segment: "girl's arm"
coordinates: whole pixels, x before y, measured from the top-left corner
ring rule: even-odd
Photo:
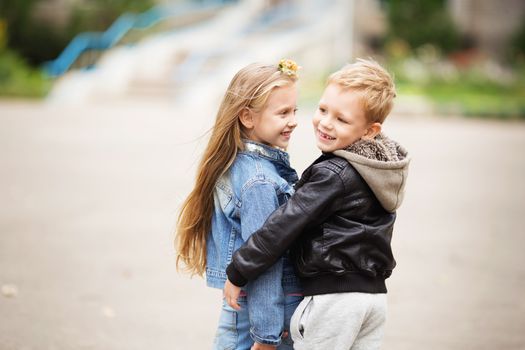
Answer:
[[[281,333],[284,326],[284,310],[283,303],[284,295],[281,283],[283,271],[282,260],[278,259],[268,270],[246,285],[247,299],[247,305],[250,322],[250,334],[256,343],[275,346],[281,342]],[[241,234],[244,241],[248,240],[252,233],[259,229],[268,217],[279,205],[274,184],[264,180],[255,180],[245,185],[241,194],[241,205],[240,212]]]

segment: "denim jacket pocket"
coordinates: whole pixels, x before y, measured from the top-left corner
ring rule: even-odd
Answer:
[[[215,187],[214,200],[216,206],[218,205],[224,211],[230,203],[233,198],[233,194],[232,185],[229,178],[229,174],[227,173],[222,176],[218,180]]]

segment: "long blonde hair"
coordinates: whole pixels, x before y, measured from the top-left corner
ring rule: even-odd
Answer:
[[[233,163],[238,151],[244,149],[242,140],[246,136],[239,118],[241,111],[246,108],[256,113],[263,109],[270,94],[274,88],[293,84],[297,79],[295,75],[286,74],[281,71],[278,65],[266,65],[255,63],[247,66],[239,71],[232,79],[219,107],[212,133],[197,170],[197,175],[194,188],[183,203],[178,219],[176,230],[175,245],[177,253],[176,265],[179,270],[182,263],[187,271],[192,275],[202,275],[206,268],[206,239],[211,227],[211,222],[214,206],[214,188],[217,181],[229,168]]]

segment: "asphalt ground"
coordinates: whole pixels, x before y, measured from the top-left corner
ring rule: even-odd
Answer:
[[[109,349],[210,349],[221,304],[221,291],[207,288],[203,279],[177,273],[174,262],[173,231],[179,204],[191,188],[198,159],[205,144],[205,132],[212,124],[215,112],[211,107],[182,108],[165,101],[142,102],[136,101],[85,106],[56,106],[37,103],[2,101],[0,105],[0,281],[0,350]],[[522,182],[525,171],[525,123],[396,114],[385,123],[385,132],[409,149],[412,160],[404,204],[399,211],[392,244],[398,265],[388,283],[389,310],[384,349],[397,350],[525,349],[525,231],[523,227],[525,188]],[[317,155],[309,119],[313,111],[306,109],[298,114],[300,124],[292,138],[290,149],[292,164],[300,173]]]

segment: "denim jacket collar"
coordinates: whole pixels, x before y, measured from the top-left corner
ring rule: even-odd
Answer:
[[[261,156],[269,159],[275,161],[282,161],[288,166],[290,165],[288,153],[279,149],[259,143],[249,140],[243,138],[243,142],[246,149],[242,152],[251,153],[255,153]]]

